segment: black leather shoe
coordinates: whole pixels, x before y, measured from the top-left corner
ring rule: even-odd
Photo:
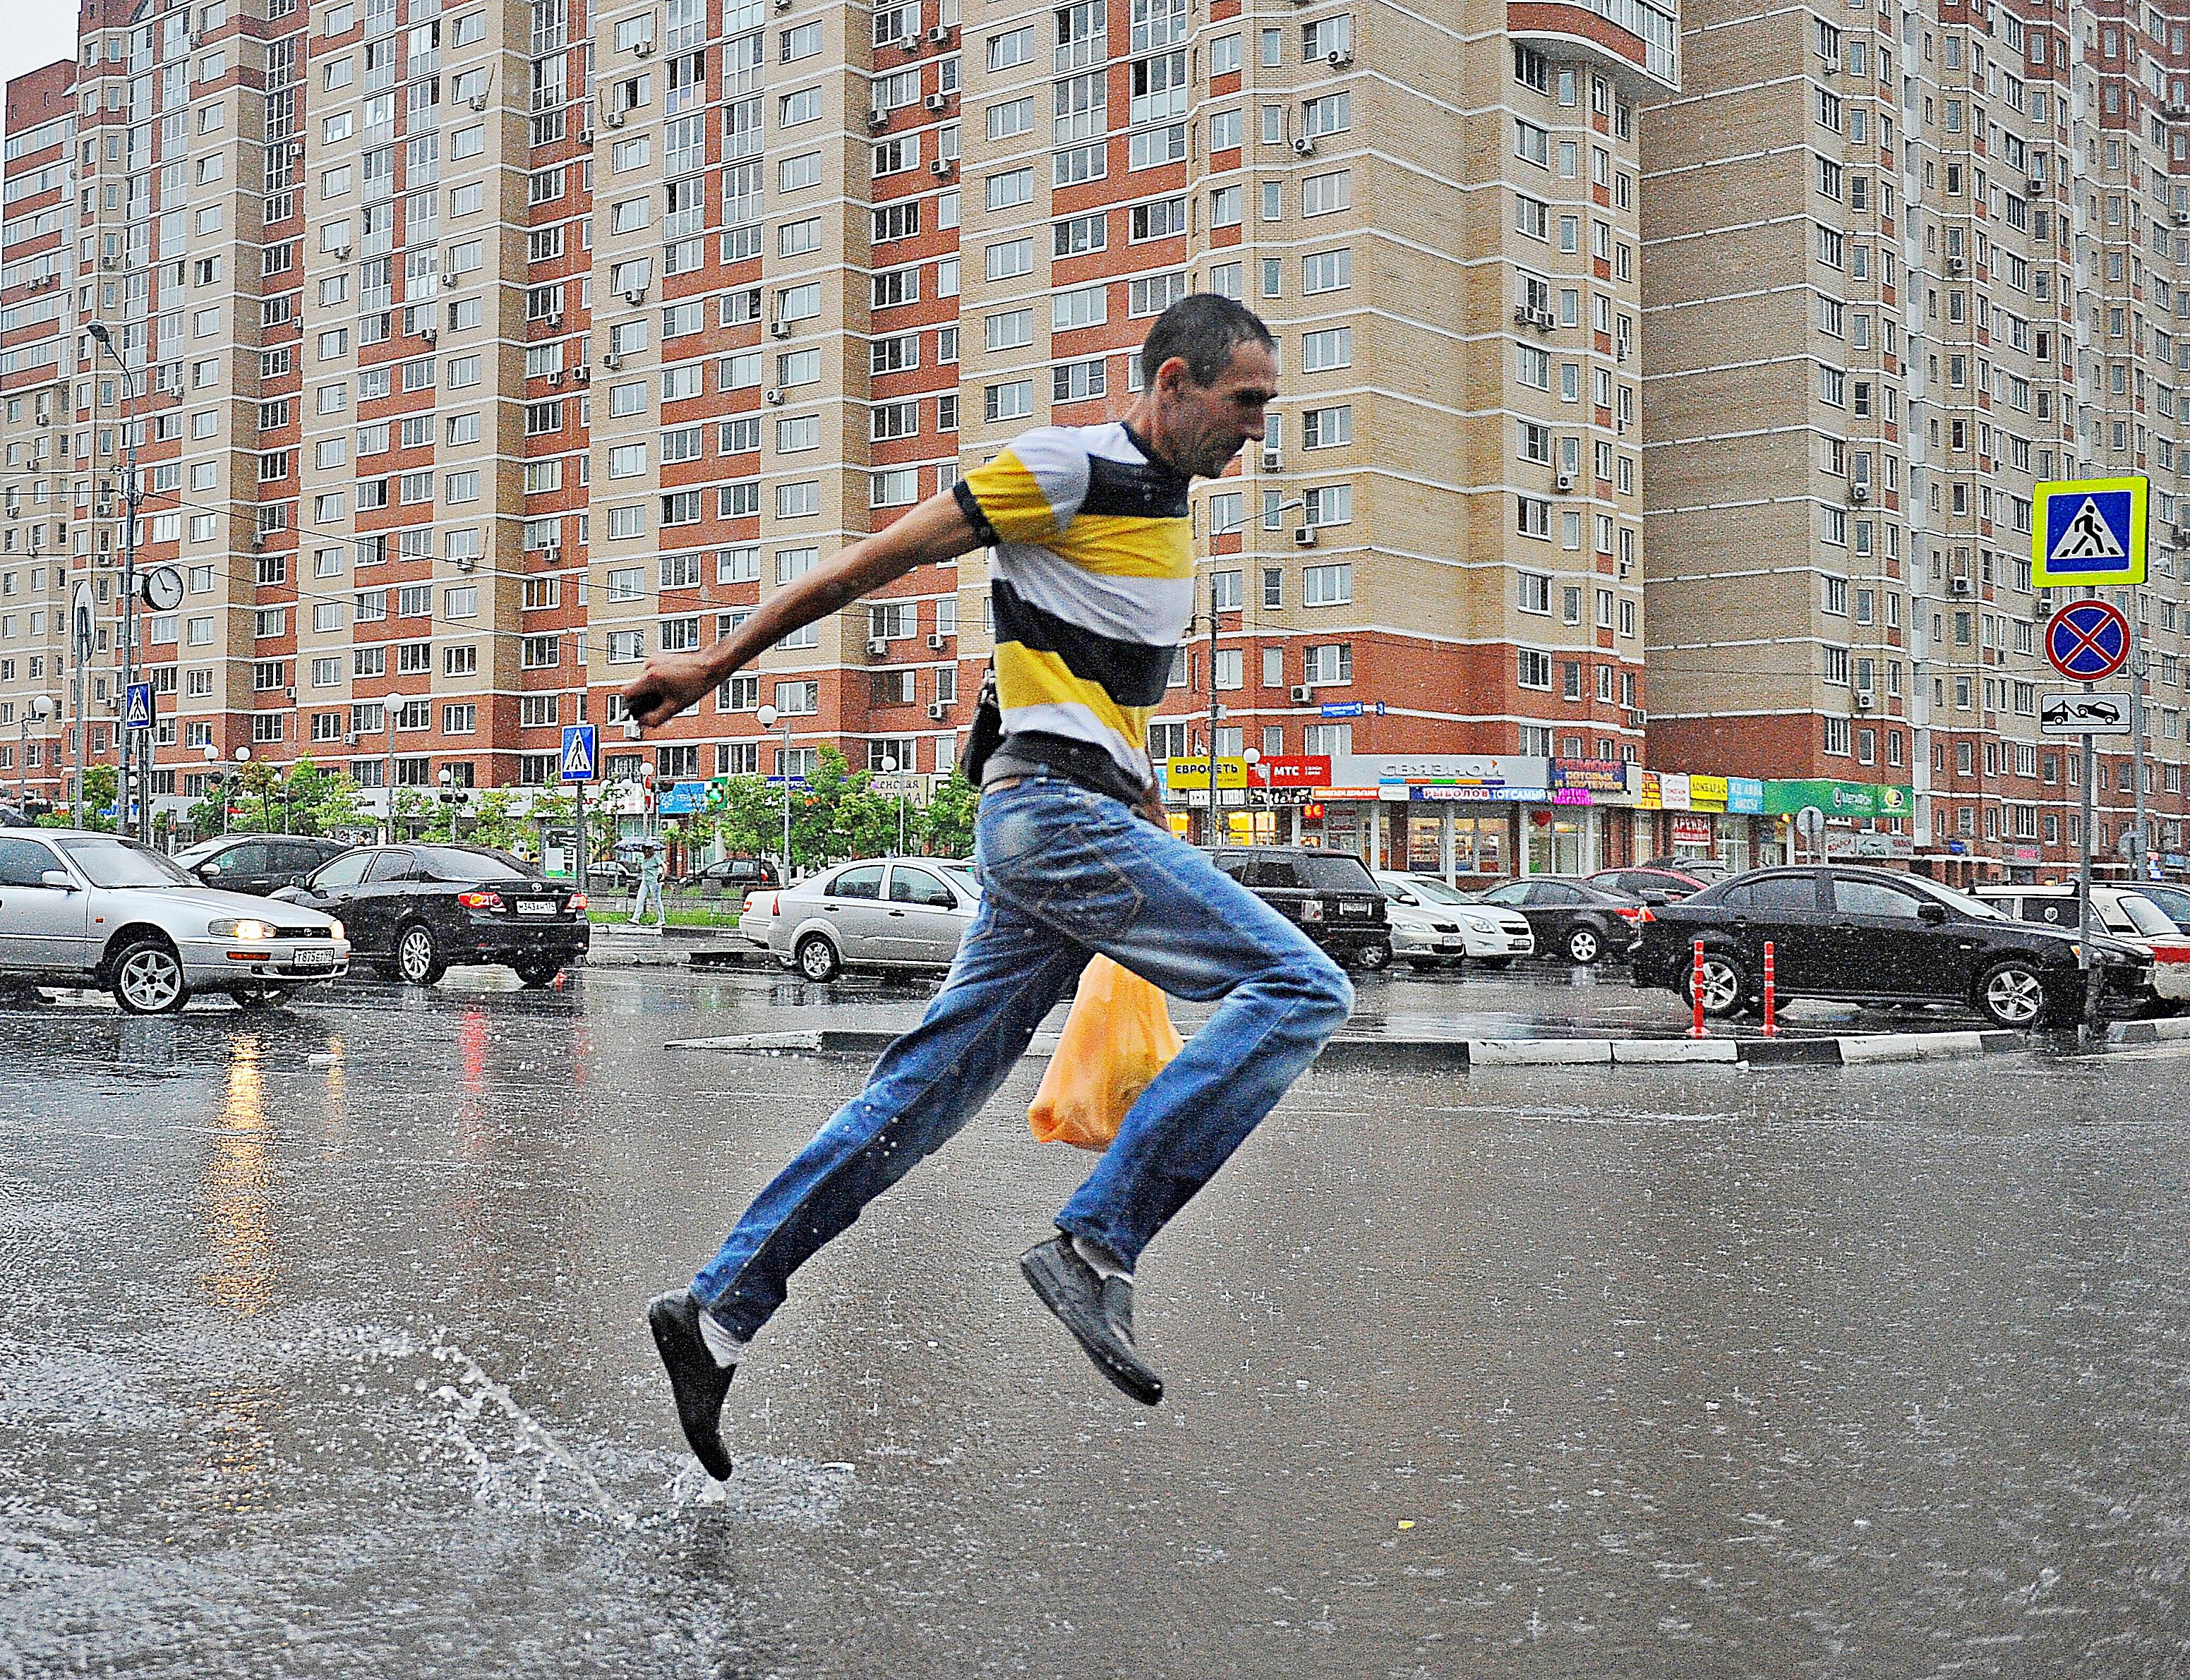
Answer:
[[[707,1474],[718,1480],[728,1480],[733,1473],[732,1461],[719,1435],[719,1413],[735,1368],[718,1366],[705,1343],[699,1326],[700,1305],[688,1290],[667,1292],[650,1301],[646,1316],[657,1349],[667,1372],[680,1423],[689,1445]]]
[[[1021,1269],[1041,1300],[1075,1338],[1104,1375],[1119,1389],[1142,1405],[1155,1406],[1163,1396],[1162,1379],[1139,1358],[1134,1346],[1132,1312],[1132,1283],[1124,1278],[1103,1276],[1079,1255],[1069,1236],[1063,1233],[1021,1256]]]

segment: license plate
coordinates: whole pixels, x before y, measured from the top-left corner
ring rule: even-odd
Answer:
[[[297,970],[316,970],[331,969],[333,962],[333,951],[327,947],[303,947],[295,952],[292,964]]]
[[[1347,901],[1341,900],[1339,908],[1341,915],[1355,916],[1373,915],[1376,908],[1372,902],[1364,901]]]
[[[516,905],[517,913],[521,916],[551,916],[555,913],[556,906],[554,901],[519,901]]]

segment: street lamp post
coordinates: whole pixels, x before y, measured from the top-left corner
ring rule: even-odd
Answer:
[[[221,814],[221,832],[224,835],[226,829],[226,792],[225,778],[216,771],[211,777],[212,785],[208,792],[218,800]],[[203,758],[209,764],[218,764],[221,755],[218,745],[208,741],[202,749]]]
[[[782,849],[781,855],[784,883],[788,885],[791,875],[790,758],[791,727],[789,718],[780,713],[773,704],[763,704],[756,710],[757,720],[764,732],[774,727],[780,718],[782,721],[784,743],[780,766],[783,798]]]
[[[898,761],[894,755],[886,755],[881,762],[884,773],[892,777],[897,800],[897,855],[904,856],[905,848],[905,808],[903,785],[897,778]]]
[[[46,695],[39,695],[26,704],[19,721],[19,749],[17,758],[19,778],[19,803],[23,806],[27,817],[27,749],[30,726],[33,717],[42,725],[54,711],[54,703]]]
[[[111,332],[103,323],[93,322],[86,331],[114,362],[122,377],[124,404],[121,421],[126,447],[122,502],[124,514],[122,617],[122,684],[125,701],[135,682],[137,585],[134,556],[135,536],[141,500],[135,431],[136,378],[112,342]],[[145,761],[151,751],[150,732],[128,729],[125,713],[118,749],[117,817],[122,832],[132,829],[132,774],[139,789],[136,827],[141,840],[150,802],[142,791],[150,786]]]
[[[234,749],[233,756],[239,766],[247,764],[252,756],[251,749],[248,746],[240,745]],[[240,769],[230,778],[240,787],[241,772]],[[225,833],[226,812],[226,791],[224,788],[224,833]]]

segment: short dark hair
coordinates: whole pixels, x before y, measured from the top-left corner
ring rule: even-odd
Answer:
[[[1256,342],[1274,351],[1277,341],[1263,321],[1244,305],[1218,294],[1204,292],[1188,295],[1166,308],[1149,331],[1140,354],[1143,388],[1154,387],[1160,366],[1174,357],[1183,358],[1196,384],[1206,386],[1214,382],[1227,369],[1238,346]]]

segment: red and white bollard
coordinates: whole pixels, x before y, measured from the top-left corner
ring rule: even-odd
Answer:
[[[1687,1035],[1693,1038],[1700,1038],[1708,1036],[1705,1021],[1703,994],[1705,943],[1700,937],[1694,941],[1691,984],[1693,1021]]]
[[[1763,1020],[1762,1031],[1764,1037],[1776,1037],[1776,985],[1774,944],[1767,941],[1763,947]]]

